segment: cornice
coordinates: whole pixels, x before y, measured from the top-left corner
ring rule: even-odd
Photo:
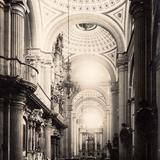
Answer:
[[[0,75],[0,84],[1,94],[0,92],[1,96],[4,96],[10,94],[8,93],[15,95],[13,94],[23,93],[27,95],[31,94],[32,93],[36,90],[36,85],[33,84],[29,82],[25,81],[21,78],[18,76],[14,77],[5,75]]]

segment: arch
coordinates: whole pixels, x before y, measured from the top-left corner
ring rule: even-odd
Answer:
[[[73,106],[73,109],[77,110],[82,102],[89,101],[90,100],[98,103],[98,105],[99,103],[102,109],[103,107],[103,111],[106,111],[108,107],[107,106],[106,104],[101,101],[97,98],[90,97],[86,97],[88,98],[81,99],[76,102]]]
[[[92,58],[94,59],[104,66],[107,70],[108,71],[112,82],[115,82],[117,79],[117,75],[115,66],[112,66],[114,65],[110,62],[111,61],[104,57],[103,59],[103,56],[99,55],[89,55],[85,54],[85,58]],[[71,63],[78,61],[81,59],[83,59],[82,53],[81,55],[72,56],[71,59]]]
[[[76,14],[70,15],[70,25],[73,25],[79,23],[94,23],[101,26],[102,27],[111,33],[111,35],[115,38],[118,48],[118,52],[120,53],[125,51],[126,47],[124,35],[120,28],[119,27],[112,19],[105,15],[93,13],[84,13],[82,14]],[[63,15],[55,20],[54,22],[50,22],[49,26],[48,24],[48,28],[49,28],[47,32],[46,37],[44,37],[43,45],[44,43],[43,49],[47,51],[51,51],[54,40],[54,39],[58,34],[58,33],[62,31],[64,25],[67,24],[68,19],[67,15]]]
[[[103,119],[104,118],[106,111],[106,109],[105,111],[103,107],[95,106],[94,105],[94,109],[96,109],[100,111],[102,115]],[[83,106],[79,105],[75,110],[75,112],[78,119],[81,114],[81,108],[83,108]],[[87,106],[83,109],[91,108],[92,110],[92,107],[91,106]]]
[[[91,95],[87,97],[99,98],[100,97],[104,98],[101,100],[105,102],[105,95],[97,90],[95,89],[83,89],[85,90],[81,90],[78,94],[75,95],[72,101],[74,105],[74,100],[76,103],[75,99],[77,99],[77,100],[81,97],[87,93],[84,92],[91,93]],[[95,96],[92,94],[96,93],[98,95]],[[80,95],[80,96],[79,97],[79,95]]]

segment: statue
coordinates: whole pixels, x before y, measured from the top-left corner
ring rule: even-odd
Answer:
[[[63,43],[63,34],[62,33],[58,33],[60,34],[58,35],[55,47],[55,54],[57,51],[60,52],[62,55]]]
[[[120,140],[123,145],[124,143],[124,146],[128,147],[131,143],[131,131],[128,127],[127,129],[127,125],[124,123],[122,123],[122,128],[120,132]]]

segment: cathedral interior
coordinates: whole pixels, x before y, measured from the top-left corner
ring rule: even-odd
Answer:
[[[160,0],[0,0],[0,160],[115,160],[160,160]]]

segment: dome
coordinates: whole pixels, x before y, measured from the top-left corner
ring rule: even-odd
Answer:
[[[121,5],[121,4],[125,2],[125,0],[69,0],[70,11],[73,12],[100,12],[100,13],[104,12],[108,12],[112,10]],[[52,5],[55,9],[60,11],[63,12],[67,12],[68,10],[68,0],[49,0],[51,1],[46,3],[51,3],[48,5]],[[40,0],[43,1],[45,2],[45,0]]]
[[[69,50],[71,54],[99,54],[108,52],[112,50],[116,49],[117,45],[115,40],[113,36],[106,30],[100,26],[93,24],[78,24],[70,26],[69,35],[70,35],[69,40]],[[63,50],[65,54],[66,53],[68,52],[68,30],[66,26],[63,31],[64,39],[64,46]]]

